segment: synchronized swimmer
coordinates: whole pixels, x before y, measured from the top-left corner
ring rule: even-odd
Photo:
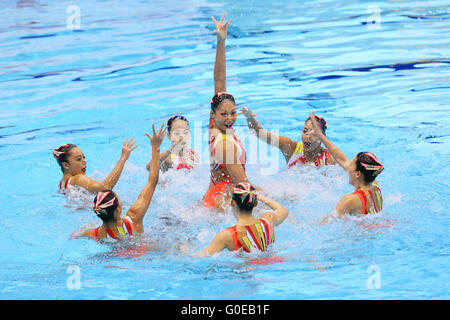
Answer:
[[[155,128],[153,124],[153,136],[146,134],[150,140],[152,147],[152,157],[150,163],[150,171],[148,180],[138,197],[136,201],[129,209],[125,217],[121,219],[122,207],[122,203],[116,193],[111,190],[102,190],[95,196],[94,201],[93,209],[96,214],[103,222],[100,227],[77,232],[76,237],[90,237],[96,240],[109,238],[117,240],[124,239],[127,235],[136,236],[144,233],[143,219],[147,211],[156,188],[159,177],[159,167],[160,147],[167,129],[162,126],[159,131],[155,133]]]
[[[189,121],[182,115],[174,115],[167,121],[167,136],[172,143],[171,147],[160,155],[160,169],[164,172],[172,168],[177,170],[184,169],[192,170],[199,161],[199,158],[196,152],[188,147],[190,142]],[[150,167],[150,161],[147,166],[147,171]]]
[[[203,198],[203,205],[208,208],[217,209],[222,212],[228,205],[232,196],[233,186],[241,182],[249,182],[245,171],[246,157],[246,151],[241,141],[233,128],[237,118],[237,113],[235,100],[233,96],[226,92],[226,66],[225,43],[228,27],[232,20],[224,23],[224,19],[225,13],[223,13],[219,23],[212,17],[216,27],[217,42],[215,63],[214,68],[214,95],[210,102],[211,107],[209,125],[209,140],[208,142],[210,154],[210,182],[208,190]]]
[[[282,223],[289,213],[287,208],[263,194],[263,190],[250,182],[246,174],[246,150],[233,128],[238,116],[234,96],[226,92],[226,69],[225,42],[231,19],[224,24],[224,12],[219,23],[212,17],[216,27],[217,44],[214,68],[214,95],[211,101],[209,126],[210,182],[208,189],[202,200],[204,206],[223,213],[227,207],[231,208],[237,220],[236,225],[219,232],[212,240],[209,246],[197,253],[199,257],[211,256],[223,250],[250,252],[254,250],[267,251],[275,239],[274,227]],[[65,144],[53,150],[53,155],[64,173],[60,183],[60,191],[67,193],[74,185],[96,194],[93,203],[93,210],[103,223],[97,228],[76,231],[75,237],[86,237],[101,241],[108,239],[119,240],[144,233],[143,221],[158,183],[159,173],[172,169],[181,170],[191,170],[200,161],[195,151],[189,148],[190,139],[189,122],[185,116],[177,114],[168,119],[167,126],[162,125],[157,133],[153,124],[153,135],[146,134],[150,140],[152,151],[151,161],[146,165],[149,172],[148,180],[135,202],[122,219],[122,204],[117,193],[112,190],[116,184],[131,153],[136,147],[134,138],[124,140],[121,156],[115,167],[102,183],[86,176],[87,163],[84,155],[80,148],[73,144]],[[326,223],[333,217],[341,218],[346,215],[364,215],[377,213],[382,210],[383,202],[381,190],[376,178],[385,168],[373,152],[360,152],[351,160],[326,137],[327,121],[312,112],[305,121],[301,135],[301,141],[295,141],[283,136],[278,136],[262,127],[250,108],[242,108],[241,112],[246,118],[249,129],[254,130],[258,138],[280,149],[285,158],[288,167],[307,165],[318,167],[338,164],[349,174],[349,184],[354,185],[354,192],[343,196],[332,212],[322,218],[321,223]],[[258,218],[252,214],[259,201],[271,208]],[[169,149],[160,154],[160,147],[166,133],[172,144]]]
[[[112,189],[116,185],[123,170],[125,164],[133,150],[138,147],[134,145],[135,141],[133,138],[128,141],[128,137],[123,143],[121,156],[115,167],[102,183],[91,178],[86,175],[87,163],[85,156],[81,149],[76,145],[68,143],[64,144],[53,150],[53,156],[57,161],[63,173],[63,177],[60,181],[59,186],[60,191],[64,193],[70,191],[71,186],[78,186],[90,192],[98,192],[105,189]]]

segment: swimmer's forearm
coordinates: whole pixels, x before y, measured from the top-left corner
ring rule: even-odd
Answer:
[[[346,169],[349,164],[349,160],[343,152],[335,145],[325,136],[325,135],[321,134],[318,137],[322,142],[339,165]]]
[[[115,186],[118,181],[128,158],[126,156],[122,155],[114,168],[106,178],[104,179],[103,184],[107,189],[111,189]]]
[[[150,170],[148,181],[148,183],[156,184],[159,178],[159,174],[160,154],[160,150],[159,146],[157,147],[152,147],[152,157],[150,163]]]
[[[225,45],[225,41],[217,36],[217,42],[216,55],[214,69],[214,75],[215,93],[220,92],[226,92],[226,62]]]
[[[251,115],[249,115],[248,117],[247,115],[247,120],[248,128],[255,131],[258,138],[268,144],[276,147],[283,151],[286,149],[280,136],[277,135],[271,132],[264,128],[263,127],[256,118]]]
[[[150,171],[148,180],[146,184],[140,193],[136,202],[132,205],[127,213],[127,215],[131,217],[135,223],[140,224],[145,215],[147,211],[153,196],[154,192],[156,188],[159,177],[159,160],[160,150],[159,146],[152,146],[152,158],[150,162]]]
[[[255,130],[257,134],[258,134],[260,130],[265,130],[256,118],[250,115],[248,117],[247,115],[247,120],[248,128],[251,129]]]
[[[167,150],[161,154],[160,153],[159,167],[162,169],[165,164],[169,159],[170,154],[172,153],[173,147],[171,147],[171,148]],[[150,163],[149,164],[150,166]]]
[[[271,209],[276,210],[281,209],[279,210],[286,209],[281,204],[271,199],[266,197],[261,194],[260,193],[257,197],[257,199],[268,205]]]

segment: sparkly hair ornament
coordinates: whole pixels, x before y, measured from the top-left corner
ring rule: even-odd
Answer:
[[[362,162],[361,163],[362,166],[367,170],[371,171],[375,171],[374,173],[374,177],[378,176],[384,169],[384,165],[380,162],[375,154],[371,152],[366,152],[365,155],[371,158],[375,161],[376,165],[366,164]]]
[[[68,147],[69,145],[69,143],[65,143],[67,144],[64,144],[59,147],[54,149],[53,152],[53,157],[54,155],[55,159],[57,159],[61,156],[60,155],[67,153],[64,151],[60,151],[58,150],[62,148],[63,147]]]
[[[98,215],[103,214],[107,214],[106,208],[107,208],[113,205],[116,198],[115,197],[108,201],[102,204],[103,199],[109,194],[111,193],[109,192],[99,192],[97,196],[96,202],[94,204],[93,209],[96,213]]]
[[[245,196],[241,198],[241,202],[243,202],[246,197],[248,196],[248,202],[249,204],[252,203],[254,197],[256,198],[257,193],[253,190],[251,190],[251,186],[250,183],[244,182],[243,182],[236,185],[241,187],[243,188],[234,187],[233,192],[233,194],[242,195],[244,195]]]

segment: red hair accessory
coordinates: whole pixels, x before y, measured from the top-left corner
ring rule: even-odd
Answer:
[[[101,203],[103,200],[110,192],[99,192],[97,196],[97,199],[93,207],[93,208],[97,215],[102,214],[106,214],[106,210],[105,209],[113,205],[115,200],[115,197],[108,201],[102,204]]]
[[[361,162],[361,164],[366,170],[375,171],[375,177],[381,173],[384,169],[384,165],[379,161],[377,157],[374,153],[369,152],[364,154],[372,158],[377,164],[378,165],[374,165],[366,164]]]
[[[240,186],[243,188],[240,188],[234,187],[233,192],[235,194],[244,195],[244,200],[246,196],[249,195],[249,199],[248,201],[250,204],[253,200],[253,196],[256,196],[256,192],[253,190],[251,190],[251,186],[250,183],[244,182],[240,183],[236,186]]]
[[[54,149],[53,152],[53,156],[58,159],[61,154],[65,154],[67,152],[63,151],[59,151],[59,149],[63,147],[67,147],[69,144],[70,143],[66,143],[64,144],[59,147]]]

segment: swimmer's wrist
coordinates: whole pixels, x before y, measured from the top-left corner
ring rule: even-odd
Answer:
[[[251,128],[257,130],[257,131],[263,129],[263,128],[257,120],[251,116],[250,117],[252,118],[247,118],[248,123]]]
[[[119,161],[127,161],[129,157],[130,156],[125,153],[122,153],[119,159]]]

